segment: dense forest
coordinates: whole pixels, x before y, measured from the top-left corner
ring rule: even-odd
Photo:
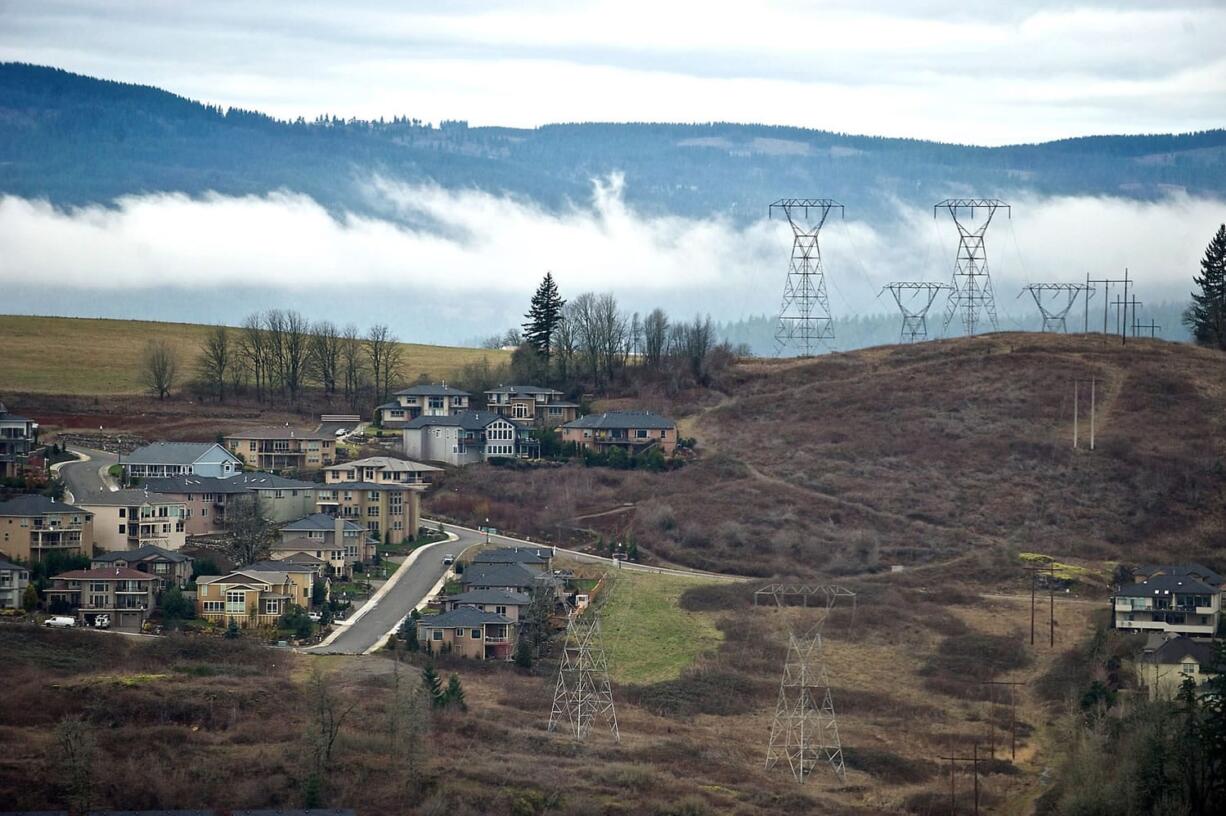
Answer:
[[[952,195],[1107,194],[1148,200],[1175,189],[1210,195],[1226,194],[1226,130],[1177,135],[1088,137],[1040,144],[989,148],[851,135],[799,128],[733,124],[559,124],[530,129],[467,126],[464,122],[427,123],[408,116],[374,122],[336,119],[281,121],[256,112],[205,105],[153,88],[94,79],[51,68],[11,63],[0,65],[0,192],[70,205],[109,201],[121,195],[157,191],[243,195],[286,189],[306,193],[334,211],[366,212],[380,206],[363,193],[362,182],[376,173],[395,179],[513,194],[552,208],[589,199],[591,178],[620,170],[627,179],[626,200],[642,212],[697,216],[723,212],[742,222],[761,218],[769,201],[784,195],[823,195],[842,200],[858,217],[887,211],[896,199],[923,205]]]

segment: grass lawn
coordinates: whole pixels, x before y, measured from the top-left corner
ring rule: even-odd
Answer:
[[[419,535],[416,539],[403,541],[397,544],[379,544],[378,551],[380,556],[398,556],[405,555],[422,546],[446,539],[446,534],[435,531]]]
[[[718,648],[724,636],[716,627],[714,615],[687,611],[680,608],[678,601],[683,592],[693,586],[708,583],[707,579],[645,573],[622,572],[619,576],[601,625],[613,678],[620,683],[647,684],[675,679],[701,653]]]
[[[65,394],[135,394],[144,390],[139,381],[139,363],[143,347],[151,339],[165,339],[180,355],[180,372],[193,372],[208,325],[119,320],[0,315],[0,379],[8,391]],[[406,382],[424,374],[433,380],[454,378],[463,366],[487,357],[492,365],[509,359],[508,352],[416,344],[402,344]],[[243,316],[235,314],[235,322]]]

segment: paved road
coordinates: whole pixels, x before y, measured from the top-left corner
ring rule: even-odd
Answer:
[[[459,541],[443,541],[425,546],[415,551],[417,557],[393,575],[395,582],[382,597],[367,604],[364,611],[351,623],[341,628],[340,633],[328,644],[310,648],[304,651],[321,654],[362,654],[381,643],[387,634],[392,630],[423,601],[448,569],[442,562],[444,554],[452,554],[458,557],[468,547],[481,542],[482,538],[474,532],[458,531]]]
[[[113,453],[84,448],[69,447],[70,451],[90,457],[88,461],[69,462],[60,466],[59,471],[71,496],[65,496],[65,500],[71,502],[82,501],[86,496],[110,489],[109,483],[100,473],[118,462],[118,456]]]

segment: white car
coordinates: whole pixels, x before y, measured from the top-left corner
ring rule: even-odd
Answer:
[[[452,565],[455,561],[455,556],[452,554],[446,554],[443,556],[442,563],[444,565]]]
[[[44,626],[55,628],[71,628],[76,626],[76,619],[69,616],[50,616],[44,622]]]
[[[111,622],[109,615],[105,614],[100,614],[95,616],[93,627],[100,629],[105,629],[110,628]]]

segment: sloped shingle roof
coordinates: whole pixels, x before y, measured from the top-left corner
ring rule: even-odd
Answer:
[[[394,392],[396,396],[451,396],[470,397],[470,393],[450,386],[430,384],[419,384]]]
[[[474,585],[515,587],[520,586],[534,586],[538,574],[518,564],[475,564],[468,567],[461,576],[461,585],[466,586]]]
[[[495,613],[487,612],[471,607],[461,607],[454,610],[434,616],[425,616],[418,621],[418,627],[437,628],[450,628],[476,626],[487,624],[508,624],[514,622],[505,616]]]
[[[224,451],[224,447],[212,442],[155,442],[144,446],[124,456],[124,464],[153,464],[192,465],[216,446]],[[226,455],[232,458],[234,456],[225,450]]]
[[[108,552],[97,555],[91,559],[95,562],[105,562],[123,560],[128,561],[141,560],[152,557],[159,557],[175,563],[179,563],[193,561],[192,557],[181,553],[172,551],[153,545],[146,545],[133,550],[120,552]]]
[[[1145,581],[1123,585],[1117,590],[1116,595],[1126,597],[1148,597],[1166,595],[1173,593],[1214,594],[1221,591],[1217,588],[1209,585],[1194,577],[1162,574]]]
[[[506,417],[496,413],[487,411],[467,411],[447,416],[419,416],[406,424],[404,429],[416,429],[432,427],[459,427],[465,430],[482,430],[496,420],[508,421]]]
[[[84,513],[87,512],[73,505],[58,501],[39,494],[27,494],[17,496],[4,502],[0,502],[0,516],[24,516],[41,515],[47,513]]]
[[[626,412],[607,412],[600,414],[591,414],[569,422],[561,427],[568,428],[616,430],[643,429],[672,429],[676,427],[676,423],[672,420],[649,412]]]

